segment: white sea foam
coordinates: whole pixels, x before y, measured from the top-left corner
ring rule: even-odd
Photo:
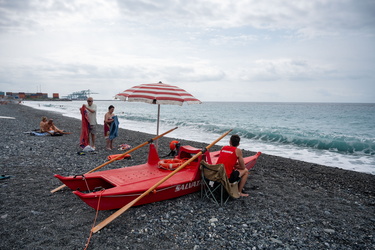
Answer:
[[[256,152],[260,151],[264,153],[333,167],[375,174],[375,155],[357,153],[353,154],[342,152],[334,149],[321,149],[301,144],[288,143],[289,138],[298,138],[296,130],[302,135],[314,136],[318,133],[323,139],[312,138],[312,142],[318,145],[324,140],[325,133],[332,129],[328,119],[318,122],[314,119],[311,123],[316,127],[316,132],[311,132],[306,129],[306,123],[302,122],[306,117],[302,113],[299,118],[292,110],[296,107],[283,105],[281,109],[289,119],[297,119],[296,121],[288,122],[277,127],[277,117],[273,120],[268,117],[277,115],[269,113],[253,115],[250,122],[244,119],[227,115],[217,115],[221,112],[229,113],[239,105],[223,103],[214,105],[169,106],[162,106],[160,128],[160,134],[176,126],[180,128],[167,135],[171,137],[209,143],[214,140],[227,129],[234,128],[234,132],[241,134],[241,148]],[[137,103],[126,103],[113,100],[114,101],[96,101],[98,108],[97,120],[99,124],[103,124],[103,119],[109,105],[115,105],[115,112],[119,118],[121,128],[153,134],[156,134],[157,105]],[[79,108],[87,102],[83,101],[61,102],[63,101],[44,102],[28,101],[23,104],[34,108],[47,110],[61,113],[65,116],[81,119]],[[224,145],[228,143],[228,137],[218,143],[218,145]],[[333,133],[340,135],[341,131],[336,129]],[[363,132],[371,135],[371,130]],[[249,105],[245,110],[253,108]],[[272,130],[271,134],[264,131]],[[249,136],[253,132],[256,136]],[[320,129],[321,125],[327,128]],[[188,118],[194,116],[194,119]]]

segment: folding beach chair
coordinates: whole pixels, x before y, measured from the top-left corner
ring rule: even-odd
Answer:
[[[238,182],[230,183],[226,174],[225,169],[223,164],[212,165],[202,160],[200,164],[201,176],[202,177],[201,184],[201,198],[203,199],[207,198],[219,205],[222,206],[228,201],[230,197],[235,198],[239,198],[238,187]]]

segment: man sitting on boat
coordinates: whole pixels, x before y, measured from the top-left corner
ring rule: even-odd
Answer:
[[[230,145],[222,147],[219,157],[216,164],[224,164],[226,173],[230,182],[237,181],[239,176],[240,180],[238,187],[239,191],[239,195],[245,197],[249,195],[242,192],[242,191],[246,183],[249,174],[248,170],[245,165],[242,152],[238,147],[240,143],[240,137],[237,135],[232,135],[230,139]]]

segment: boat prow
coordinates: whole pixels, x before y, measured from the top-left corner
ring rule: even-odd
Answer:
[[[255,155],[247,157],[244,158],[245,165],[248,170],[252,169],[255,165],[259,156],[261,155],[261,152],[257,152]]]

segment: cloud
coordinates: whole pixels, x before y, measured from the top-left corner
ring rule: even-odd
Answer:
[[[240,27],[252,27],[258,29],[295,31],[306,36],[312,36],[322,33],[358,32],[360,30],[373,32],[375,25],[375,2],[370,0],[354,1],[333,0],[305,1],[293,0],[285,1],[273,0],[267,1],[245,0],[232,1],[218,0],[193,0],[189,1],[169,0],[154,1],[150,0],[129,0],[125,1],[103,0],[78,0],[74,1],[54,0],[45,1],[33,0],[29,1],[11,0],[2,0],[0,9],[2,29],[29,28],[53,29],[68,28],[98,22],[109,25],[118,22],[124,25],[138,25],[153,27],[157,26],[164,27],[209,28],[226,29]]]
[[[229,1],[218,0],[202,1],[198,0],[184,1],[119,1],[119,6],[124,16],[133,21],[141,20],[142,23],[147,20],[154,20],[156,25],[162,25],[167,23],[180,26],[198,28],[197,27],[227,29],[239,27],[250,27],[258,29],[275,30],[286,30],[293,31],[307,37],[310,37],[321,34],[337,34],[343,32],[374,31],[375,18],[373,14],[375,11],[375,4],[372,0],[356,1],[328,0],[314,1],[301,1],[297,0],[283,1],[276,0],[266,1],[247,0]]]
[[[232,1],[222,0],[193,0],[189,1],[169,0],[129,0],[125,1],[105,0],[32,0],[28,1],[14,0],[0,0],[0,88],[8,89],[10,85],[16,91],[35,84],[42,84],[45,91],[70,93],[91,86],[95,92],[110,93],[107,88],[123,90],[128,85],[161,81],[194,90],[199,95],[207,99],[227,99],[228,95],[234,100],[247,100],[250,91],[254,101],[301,100],[307,91],[300,90],[300,86],[309,90],[308,98],[318,101],[337,96],[340,101],[352,93],[356,100],[371,100],[371,93],[365,90],[374,79],[374,54],[375,2],[366,0],[359,1],[349,0],[284,1],[274,0],[265,1],[245,0]],[[290,88],[288,96],[278,91],[280,87]],[[354,84],[359,89],[353,92]],[[340,87],[342,91],[334,90]]]
[[[330,78],[335,71],[331,66],[327,65],[315,65],[305,60],[299,59],[294,59],[290,58],[288,59],[256,60],[253,67],[247,68],[240,70],[239,74],[239,78],[244,81],[254,80],[257,81],[278,81],[282,80],[293,81],[310,81],[318,78],[322,79],[326,78]]]

